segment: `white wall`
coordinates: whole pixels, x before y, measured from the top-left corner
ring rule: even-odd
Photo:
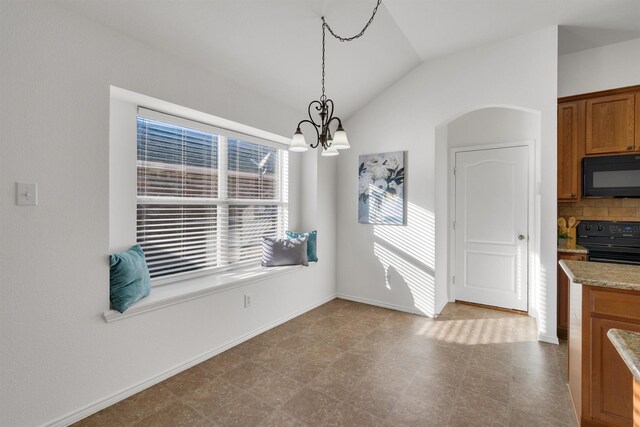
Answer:
[[[448,134],[447,143],[449,148],[474,146],[505,143],[517,141],[539,139],[540,125],[537,115],[526,111],[496,107],[490,107],[471,112],[452,121],[448,126]]]
[[[623,42],[560,56],[558,60],[558,96],[560,97],[640,84],[640,38]]]
[[[540,239],[540,248],[534,248],[539,272],[542,311],[539,315],[539,334],[542,339],[555,342],[556,304],[555,279],[556,160],[557,32],[557,27],[547,29],[461,53],[420,65],[348,120],[345,126],[353,148],[339,156],[338,190],[338,294],[347,297],[434,315],[446,300],[447,220],[446,159],[436,157],[436,128],[457,116],[484,106],[513,106],[541,112],[541,140],[536,158],[540,170],[537,176],[541,188],[540,207],[543,214],[536,232]],[[408,223],[406,227],[372,226],[357,224],[357,172],[358,154],[408,150],[406,193],[408,200]]]
[[[301,112],[294,111],[90,21],[44,2],[0,2],[0,184],[0,375],[0,425],[16,427],[48,424],[95,404],[97,409],[108,399],[297,312],[332,297],[335,292],[335,163],[318,164],[316,177],[300,176],[301,163],[313,160],[292,158],[291,179],[305,184],[293,187],[290,198],[297,225],[319,228],[319,263],[300,271],[107,324],[100,316],[109,307],[107,254],[109,250],[109,98],[110,84],[282,135],[289,135]],[[39,183],[39,206],[33,207],[14,206],[16,181]],[[306,198],[314,199],[319,209],[317,219],[307,220],[300,206],[303,190]],[[242,294],[252,292],[252,309],[242,309]]]

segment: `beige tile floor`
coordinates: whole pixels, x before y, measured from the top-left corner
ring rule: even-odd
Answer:
[[[81,426],[447,426],[574,426],[565,378],[567,358],[566,343],[559,346],[536,342],[535,320],[525,316],[458,304],[449,304],[437,320],[336,299],[75,424]]]

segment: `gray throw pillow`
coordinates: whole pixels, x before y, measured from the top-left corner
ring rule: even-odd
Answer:
[[[308,266],[307,247],[307,237],[288,239],[276,239],[268,237],[263,237],[262,244],[262,260],[261,265],[265,267],[292,265],[301,265]]]

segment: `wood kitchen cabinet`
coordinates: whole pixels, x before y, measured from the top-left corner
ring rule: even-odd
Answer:
[[[591,326],[591,366],[597,368],[593,370],[591,381],[591,409],[592,417],[609,425],[631,426],[633,418],[633,376],[612,343],[607,336],[607,332],[614,328],[640,332],[640,324],[608,319],[593,314],[590,320]]]
[[[636,93],[625,93],[586,99],[586,112],[585,155],[591,155],[631,152],[636,150],[636,131],[635,126],[636,106]]]
[[[570,280],[564,271],[558,267],[557,272],[557,334],[559,338],[566,339],[567,337],[569,314],[569,288]],[[578,253],[564,253],[558,252],[558,262],[564,260],[587,261],[587,255]]]
[[[614,328],[640,332],[640,292],[635,291],[583,285],[578,283],[570,282],[569,351],[569,387],[575,411],[581,426],[633,426],[633,376],[607,336],[608,330]]]
[[[640,85],[628,87],[558,98],[557,125],[557,168],[558,172],[557,187],[558,202],[575,202],[580,200],[582,192],[582,158],[586,156],[621,154],[640,152]]]
[[[558,127],[557,146],[557,168],[558,172],[557,187],[557,196],[559,201],[572,201],[579,200],[580,196],[580,164],[581,158],[580,141],[584,140],[581,136],[581,130],[584,125],[584,101],[579,101],[559,104],[557,123]]]

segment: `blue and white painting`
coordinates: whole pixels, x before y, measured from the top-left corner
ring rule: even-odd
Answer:
[[[359,156],[359,188],[358,211],[359,223],[369,224],[403,225],[405,221],[404,187],[405,175],[405,151],[378,154],[364,155]]]

